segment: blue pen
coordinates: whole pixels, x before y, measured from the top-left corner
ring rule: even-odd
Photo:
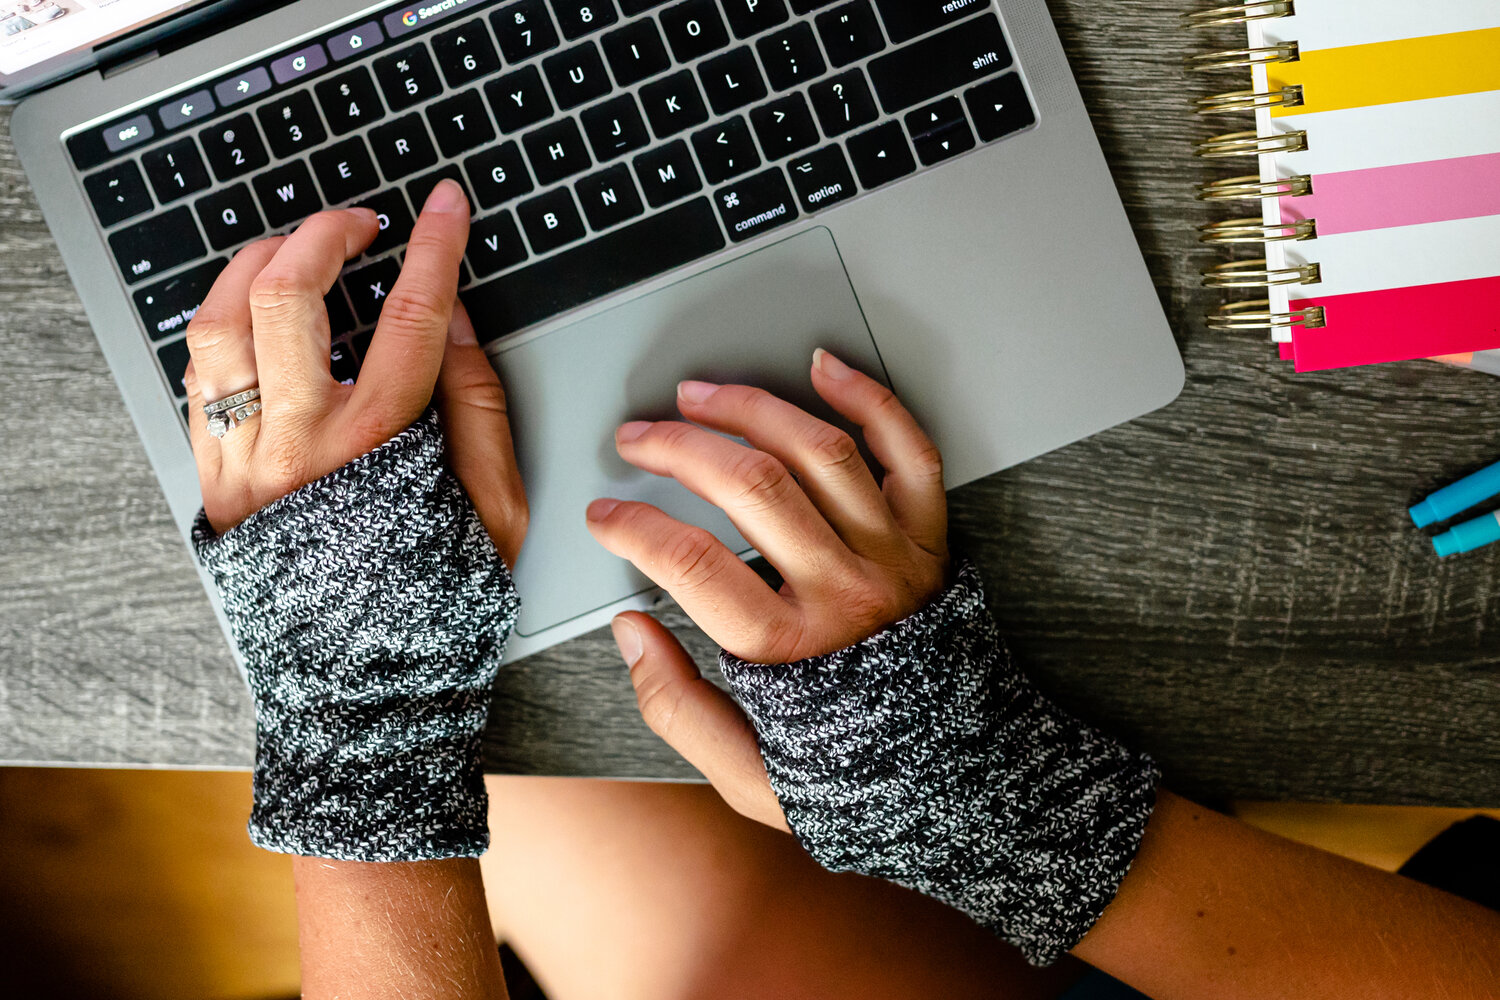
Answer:
[[[1473,550],[1500,540],[1500,510],[1473,519],[1455,526],[1448,531],[1433,537],[1432,542],[1439,557]]]
[[[1447,519],[1500,493],[1500,461],[1435,492],[1408,510],[1416,527],[1423,527]]]

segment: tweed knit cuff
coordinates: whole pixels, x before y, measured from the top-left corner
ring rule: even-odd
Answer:
[[[257,747],[250,838],[267,850],[356,861],[410,861],[481,855],[488,845],[487,804],[480,765],[479,738],[488,714],[492,684],[520,605],[512,580],[460,483],[446,465],[444,439],[435,414],[431,413],[371,453],[269,505],[223,535],[217,535],[201,512],[192,532],[195,550],[214,578],[246,667],[257,715]]]
[[[771,782],[797,839],[828,870],[858,872],[900,883],[955,907],[1020,949],[1033,964],[1050,964],[1080,940],[1109,904],[1136,853],[1155,799],[1158,770],[1151,760],[1070,717],[1045,700],[1013,666],[986,609],[978,572],[965,563],[952,587],[919,613],[846,650],[785,665],[751,664],[721,652],[722,671],[755,726]]]

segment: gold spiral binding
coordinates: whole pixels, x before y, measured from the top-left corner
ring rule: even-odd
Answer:
[[[1234,114],[1263,108],[1284,107],[1295,107],[1304,104],[1302,85],[1288,85],[1277,91],[1258,92],[1251,90],[1243,90],[1212,95],[1196,100],[1195,114],[1202,115]]]
[[[1290,153],[1307,149],[1307,133],[1301,129],[1263,136],[1253,131],[1245,131],[1223,134],[1198,142],[1195,146],[1195,155],[1206,158],[1219,158],[1256,155],[1268,153]]]
[[[1270,303],[1268,299],[1258,299],[1226,304],[1205,317],[1208,329],[1226,331],[1257,330],[1272,330],[1293,327],[1311,329],[1320,328],[1326,325],[1325,307],[1313,306],[1284,313],[1274,313],[1269,310]]]
[[[1267,198],[1292,197],[1304,196],[1312,192],[1312,182],[1309,176],[1300,174],[1268,181],[1261,180],[1258,175],[1242,175],[1209,182],[1200,186],[1196,197],[1200,200],[1216,201],[1235,200],[1259,200]]]
[[[1201,53],[1190,57],[1185,61],[1188,69],[1201,71],[1297,61],[1298,57],[1298,46],[1296,42],[1283,42],[1268,46]]]
[[[1190,27],[1206,27],[1293,16],[1295,12],[1292,0],[1250,0],[1244,2],[1182,14],[1183,22]]]
[[[1321,266],[1315,262],[1290,267],[1270,269],[1266,258],[1234,261],[1218,265],[1202,272],[1202,286],[1216,288],[1267,287],[1278,285],[1301,284],[1313,284],[1321,281]]]
[[[1316,221],[1311,219],[1293,221],[1288,223],[1268,224],[1257,218],[1236,218],[1199,227],[1200,239],[1204,243],[1223,244],[1256,242],[1265,243],[1312,240],[1316,238]]]

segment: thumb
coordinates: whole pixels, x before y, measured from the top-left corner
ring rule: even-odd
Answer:
[[[513,569],[527,529],[529,514],[524,488],[516,463],[505,394],[498,376],[478,342],[473,325],[461,302],[455,306],[437,386],[436,403],[449,446],[449,460],[506,565]]]
[[[731,807],[746,817],[778,829],[789,831],[782,809],[770,785],[753,728],[745,715],[728,695],[704,679],[691,657],[671,632],[650,616],[635,611],[615,616],[611,626],[617,645],[628,666],[641,714],[651,729],[703,774]]]

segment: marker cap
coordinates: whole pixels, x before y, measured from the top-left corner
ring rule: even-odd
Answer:
[[[1493,512],[1457,525],[1448,531],[1433,537],[1432,541],[1436,552],[1441,557],[1473,550],[1500,540],[1500,512]]]
[[[1500,493],[1500,461],[1435,492],[1408,510],[1416,527],[1423,527],[1447,519]]]

